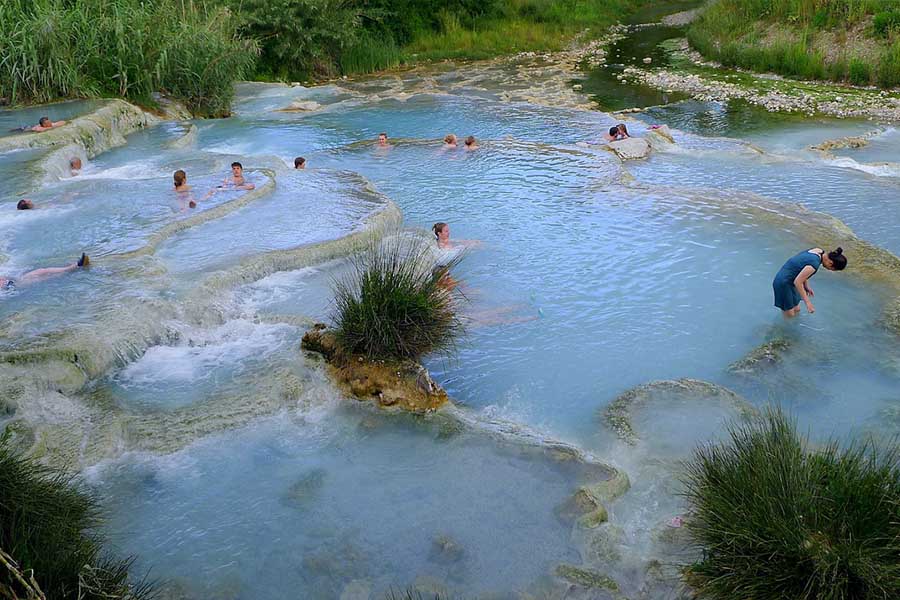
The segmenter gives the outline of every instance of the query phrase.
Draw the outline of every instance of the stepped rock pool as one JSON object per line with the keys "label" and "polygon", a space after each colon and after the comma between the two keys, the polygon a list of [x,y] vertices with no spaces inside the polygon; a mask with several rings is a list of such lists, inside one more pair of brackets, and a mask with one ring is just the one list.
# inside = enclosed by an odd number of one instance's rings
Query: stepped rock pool
{"label": "stepped rock pool", "polygon": [[[6,416],[68,464],[78,465],[109,511],[104,533],[117,553],[136,556],[135,569],[165,581],[170,598],[383,598],[392,590],[443,591],[469,598],[552,598],[573,581],[572,567],[596,574],[596,588],[579,587],[584,598],[613,598],[609,577],[627,598],[677,597],[678,573],[667,566],[692,557],[670,520],[685,511],[679,493],[679,460],[772,401],[785,405],[814,436],[892,436],[900,427],[900,347],[884,316],[900,291],[900,173],[882,163],[897,164],[900,138],[892,127],[861,121],[777,119],[744,106],[684,101],[646,110],[627,124],[633,135],[644,136],[651,124],[669,120],[676,143],[657,146],[649,159],[624,163],[596,143],[616,118],[598,110],[511,101],[503,78],[486,78],[474,64],[455,75],[397,76],[311,88],[242,83],[233,118],[158,126],[128,136],[128,144],[96,156],[76,178],[41,177],[42,151],[16,151],[0,155],[0,273],[15,277],[32,268],[62,265],[87,251],[94,266],[43,283],[0,292],[1,391],[17,402]],[[379,223],[394,223],[398,207],[409,230],[448,221],[454,238],[477,240],[453,275],[464,282],[469,333],[454,359],[429,358],[426,365],[455,403],[435,414],[413,416],[381,411],[341,398],[317,361],[298,350],[305,327],[331,316],[331,284],[348,270],[349,240]],[[817,312],[786,323],[772,304],[771,279],[786,258],[809,246],[846,247],[850,268],[814,277]],[[569,513],[578,486],[625,481],[631,482],[607,498],[608,522],[589,529]],[[226,176],[231,162],[240,159],[256,189],[203,196]],[[828,139],[869,134],[869,146],[826,154],[808,149]],[[200,206],[188,209],[172,190],[172,171],[185,168]],[[449,132],[479,137],[478,151],[443,150],[439,140]],[[35,211],[14,210],[23,194],[37,202]],[[379,150],[371,140],[388,131],[393,147]],[[1,115],[16,124],[41,110]],[[289,169],[298,154],[307,158],[307,171]],[[34,382],[61,372],[53,386]]]}

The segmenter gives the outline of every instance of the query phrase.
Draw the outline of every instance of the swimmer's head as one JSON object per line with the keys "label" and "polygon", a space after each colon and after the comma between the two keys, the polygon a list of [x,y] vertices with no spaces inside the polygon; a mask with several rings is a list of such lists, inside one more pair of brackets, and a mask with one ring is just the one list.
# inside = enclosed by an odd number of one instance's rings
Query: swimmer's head
{"label": "swimmer's head", "polygon": [[457,143],[457,136],[454,134],[447,134],[444,139],[444,143],[450,145],[456,145]]}
{"label": "swimmer's head", "polygon": [[433,225],[432,230],[437,240],[445,240],[449,238],[450,231],[448,223],[443,222],[438,222]]}
{"label": "swimmer's head", "polygon": [[303,169],[305,168],[306,160],[304,157],[296,157],[294,160],[294,165],[295,169]]}
{"label": "swimmer's head", "polygon": [[823,254],[823,258],[822,263],[825,268],[832,271],[840,271],[846,268],[847,264],[846,256],[843,255],[843,248],[838,247],[833,251]]}
{"label": "swimmer's head", "polygon": [[70,161],[70,168],[75,171],[81,170],[82,168],[82,163],[81,159],[77,157],[73,157]]}
{"label": "swimmer's head", "polygon": [[241,177],[243,168],[241,162],[234,162],[231,164],[232,174],[235,177]]}
{"label": "swimmer's head", "polygon": [[608,132],[609,136],[613,137],[617,136],[619,132],[618,127],[614,126],[608,130]]}
{"label": "swimmer's head", "polygon": [[474,136],[470,135],[465,140],[465,145],[468,146],[473,146],[476,144],[476,140]]}
{"label": "swimmer's head", "polygon": [[29,210],[34,208],[34,202],[28,199],[21,199],[17,204],[17,210]]}
{"label": "swimmer's head", "polygon": [[48,127],[52,126],[52,123],[48,117],[44,116],[39,119],[39,126],[44,127]]}
{"label": "swimmer's head", "polygon": [[383,145],[381,146],[387,145],[387,141],[388,137],[386,133],[383,132],[378,135],[378,141],[379,145]]}
{"label": "swimmer's head", "polygon": [[628,132],[625,124],[623,123],[619,123],[616,127],[619,132],[623,134],[628,135]]}
{"label": "swimmer's head", "polygon": [[174,184],[176,188],[185,184],[186,180],[186,172],[183,170],[178,170],[173,174]]}

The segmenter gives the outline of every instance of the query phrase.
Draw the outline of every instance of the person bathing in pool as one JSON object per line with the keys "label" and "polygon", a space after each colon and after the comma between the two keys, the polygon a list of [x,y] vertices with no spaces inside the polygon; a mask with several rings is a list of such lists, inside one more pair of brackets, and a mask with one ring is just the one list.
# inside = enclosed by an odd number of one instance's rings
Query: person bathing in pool
{"label": "person bathing in pool", "polygon": [[432,230],[435,236],[438,247],[442,250],[451,250],[461,248],[477,246],[480,242],[472,240],[460,240],[450,241],[450,228],[448,224],[444,222],[438,222],[433,225]]}
{"label": "person bathing in pool", "polygon": [[[183,202],[186,201],[189,208],[195,208],[197,203],[192,194],[192,188],[187,182],[187,176],[185,170],[178,170],[173,174],[174,188],[179,202],[182,203],[182,210],[184,209]],[[208,197],[214,192],[210,192],[207,196]]]}
{"label": "person bathing in pool", "polygon": [[243,174],[243,168],[241,162],[233,162],[231,165],[232,175],[224,180],[223,185],[219,188],[230,188],[238,190],[251,190],[255,189],[255,184],[246,181]]}
{"label": "person bathing in pool", "polygon": [[826,252],[820,248],[813,248],[802,252],[789,259],[781,268],[774,278],[773,283],[775,306],[782,310],[785,318],[794,317],[800,313],[800,301],[804,302],[810,314],[814,313],[815,309],[810,299],[815,296],[808,280],[818,271],[820,265],[831,271],[841,271],[847,266],[847,260],[839,246],[835,251]]}
{"label": "person bathing in pool", "polygon": [[15,279],[7,277],[0,276],[0,290],[11,290],[19,286],[28,285],[42,280],[48,278],[73,271],[79,268],[87,268],[90,264],[90,260],[88,256],[83,253],[78,261],[64,267],[55,267],[43,268],[30,271]]}
{"label": "person bathing in pool", "polygon": [[66,124],[65,120],[56,121],[56,122],[51,121],[48,117],[41,117],[38,124],[30,128],[31,131],[36,132],[43,132]]}

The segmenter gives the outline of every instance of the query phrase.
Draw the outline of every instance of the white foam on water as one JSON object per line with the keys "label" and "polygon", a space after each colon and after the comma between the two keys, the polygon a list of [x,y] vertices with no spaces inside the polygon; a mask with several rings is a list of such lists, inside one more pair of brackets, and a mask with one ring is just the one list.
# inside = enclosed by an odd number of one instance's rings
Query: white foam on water
{"label": "white foam on water", "polygon": [[283,348],[286,339],[294,330],[289,325],[271,324],[258,324],[250,321],[238,319],[230,321],[211,331],[195,330],[185,333],[186,343],[174,346],[153,346],[141,358],[127,366],[118,376],[118,382],[123,388],[148,387],[158,389],[168,384],[179,384],[196,383],[212,377],[216,370],[226,366],[238,373],[242,371],[242,363],[250,359],[261,360]]}
{"label": "white foam on water", "polygon": [[837,167],[858,170],[877,177],[900,177],[900,163],[894,163],[888,162],[877,164],[861,163],[849,157],[838,157],[824,160],[825,164]]}

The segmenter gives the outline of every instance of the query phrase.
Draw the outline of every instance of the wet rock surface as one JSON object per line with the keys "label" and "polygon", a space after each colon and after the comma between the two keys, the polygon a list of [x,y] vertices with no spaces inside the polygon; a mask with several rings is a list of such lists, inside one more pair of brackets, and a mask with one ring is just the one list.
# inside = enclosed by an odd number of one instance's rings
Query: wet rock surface
{"label": "wet rock surface", "polygon": [[605,147],[613,152],[622,160],[629,160],[642,159],[648,157],[651,151],[651,146],[649,142],[643,138],[633,137],[625,139],[611,142]]}
{"label": "wet rock surface", "polygon": [[731,364],[728,369],[730,373],[746,376],[757,376],[769,368],[781,363],[786,353],[790,350],[792,345],[788,339],[778,338],[764,343],[750,352],[747,356]]}
{"label": "wet rock surface", "polygon": [[414,412],[424,412],[436,410],[449,401],[447,394],[432,378],[422,365],[411,360],[397,361],[381,361],[343,352],[336,339],[334,332],[324,324],[318,324],[303,336],[301,347],[307,351],[320,354],[328,364],[328,372],[341,389],[358,399],[372,401],[383,407],[395,407]]}

